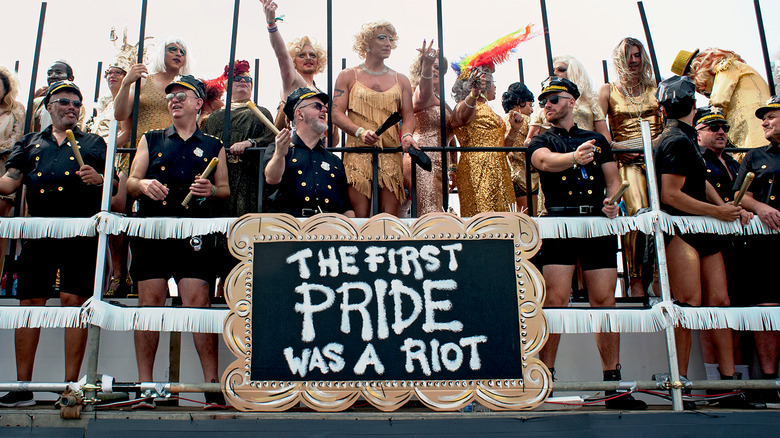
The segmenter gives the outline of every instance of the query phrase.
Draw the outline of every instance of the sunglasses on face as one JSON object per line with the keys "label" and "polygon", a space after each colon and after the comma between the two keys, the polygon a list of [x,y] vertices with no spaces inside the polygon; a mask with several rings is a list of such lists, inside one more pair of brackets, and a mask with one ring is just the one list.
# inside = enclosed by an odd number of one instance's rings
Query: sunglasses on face
{"label": "sunglasses on face", "polygon": [[124,76],[126,73],[124,71],[120,70],[109,70],[105,72],[104,75],[107,78],[113,76]]}
{"label": "sunglasses on face", "polygon": [[322,111],[323,109],[327,109],[327,106],[323,104],[320,102],[315,102],[313,103],[301,106],[300,109],[312,106],[318,111]]}
{"label": "sunglasses on face", "polygon": [[729,125],[721,124],[712,124],[714,125],[709,125],[699,129],[699,131],[706,130],[708,130],[714,133],[716,133],[723,129],[724,133],[728,133],[730,131],[730,127]]}
{"label": "sunglasses on face", "polygon": [[170,93],[166,95],[166,100],[170,102],[172,100],[175,98],[179,101],[182,102],[186,101],[189,96],[184,92],[180,92],[176,93]]}
{"label": "sunglasses on face", "polygon": [[548,101],[552,104],[554,105],[558,104],[559,100],[562,99],[569,99],[571,98],[567,96],[557,95],[553,95],[555,96],[551,96],[548,98],[540,98],[539,101],[539,106],[544,107]]}
{"label": "sunglasses on face", "polygon": [[183,56],[186,56],[186,52],[185,50],[173,45],[171,46],[169,46],[165,49],[170,53],[174,53],[178,52],[179,53]]}
{"label": "sunglasses on face", "polygon": [[253,81],[252,77],[250,76],[235,76],[233,79],[234,82],[246,82],[251,84]]}
{"label": "sunglasses on face", "polygon": [[71,104],[73,105],[73,107],[78,109],[82,106],[82,102],[79,100],[72,100],[65,98],[59,98],[61,99],[52,100],[51,102],[57,103],[63,106],[67,106]]}

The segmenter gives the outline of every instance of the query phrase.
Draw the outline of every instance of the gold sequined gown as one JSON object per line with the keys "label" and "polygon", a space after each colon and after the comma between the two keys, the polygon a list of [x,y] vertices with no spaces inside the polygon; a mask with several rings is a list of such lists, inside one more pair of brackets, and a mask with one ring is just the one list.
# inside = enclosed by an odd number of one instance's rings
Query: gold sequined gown
{"label": "gold sequined gown", "polygon": [[[526,173],[526,152],[520,151],[507,152],[507,156],[511,172],[513,183],[522,191],[527,192]],[[524,142],[527,137],[531,119],[530,117],[524,114],[520,114],[523,120],[522,126],[512,146],[515,147],[523,147]],[[539,188],[539,175],[537,170],[531,165],[531,175],[532,181],[531,188],[535,193]],[[509,113],[503,118],[507,131],[511,128],[509,117]]]}
{"label": "gold sequined gown", "polygon": [[[502,152],[462,152],[459,160],[456,177],[461,216],[470,217],[482,212],[507,212],[515,203],[515,199],[510,171],[506,155]],[[462,147],[489,147],[503,146],[506,130],[504,122],[486,103],[477,102],[473,121],[467,125],[454,128],[455,134]]]}
{"label": "gold sequined gown", "polygon": [[[647,88],[642,95],[629,100],[613,82],[610,86],[608,117],[613,140],[617,143],[642,137],[639,119],[650,122],[650,130],[652,139],[656,137],[663,131],[663,122],[657,101],[655,97],[655,88]],[[641,209],[649,206],[644,158],[641,156],[632,162],[627,164],[618,161],[619,174],[622,181],[629,181],[630,185],[624,194],[623,199],[628,215],[634,215]],[[632,231],[623,236],[623,240],[630,277],[637,278],[642,277],[641,261],[643,257],[637,247],[638,232]]]}
{"label": "gold sequined gown", "polygon": [[[425,153],[430,157],[432,164],[432,171],[430,172],[417,168],[416,178],[417,202],[417,217],[433,212],[443,212],[442,173],[442,153],[430,151]],[[415,112],[416,126],[413,136],[419,147],[441,147],[440,122],[440,107],[438,104]],[[405,154],[403,159],[404,173],[407,179],[411,182],[411,155]],[[446,115],[447,120],[446,124],[447,128],[446,136],[448,145],[454,136],[449,124],[451,113],[447,108]]]}
{"label": "gold sequined gown", "polygon": [[[137,147],[139,141],[143,133],[152,130],[168,128],[173,123],[169,112],[165,93],[157,88],[154,84],[152,79],[154,75],[150,75],[142,87],[139,97],[139,104],[136,145],[132,147]],[[124,153],[119,154],[118,152],[115,164],[118,172],[123,171],[128,174],[130,165],[129,154]]]}
{"label": "gold sequined gown", "polygon": [[[375,130],[394,112],[401,111],[402,91],[396,75],[396,82],[391,88],[383,92],[378,92],[364,85],[357,80],[357,71],[356,80],[350,91],[349,98],[348,116],[353,123],[368,130]],[[372,191],[372,153],[344,153],[343,160],[348,182],[356,191],[371,199]],[[388,188],[401,203],[404,199],[402,161],[402,153],[380,153],[379,157],[378,182],[380,188]],[[399,126],[396,124],[381,135],[378,141],[374,146],[380,148],[396,148],[400,147]],[[346,147],[369,147],[365,143],[353,136],[347,136]]]}
{"label": "gold sequined gown", "polygon": [[719,62],[715,69],[716,73],[710,98],[711,105],[721,108],[731,128],[728,136],[732,143],[738,147],[751,148],[765,146],[768,142],[765,138],[761,125],[762,120],[755,117],[755,110],[764,105],[769,98],[771,93],[767,84],[757,71],[744,63],[731,59]]}

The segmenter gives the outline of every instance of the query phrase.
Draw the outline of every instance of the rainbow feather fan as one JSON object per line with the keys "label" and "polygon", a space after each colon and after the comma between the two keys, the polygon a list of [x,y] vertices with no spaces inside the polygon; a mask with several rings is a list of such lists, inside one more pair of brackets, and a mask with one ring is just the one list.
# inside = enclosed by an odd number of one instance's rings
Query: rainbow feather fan
{"label": "rainbow feather fan", "polygon": [[532,24],[528,24],[527,26],[502,37],[490,44],[479,49],[476,53],[462,57],[461,59],[451,63],[453,70],[459,74],[463,71],[469,71],[474,68],[481,66],[494,68],[496,64],[502,63],[509,59],[510,53],[515,51],[516,47],[521,43],[529,40],[541,34],[540,32],[531,32]]}

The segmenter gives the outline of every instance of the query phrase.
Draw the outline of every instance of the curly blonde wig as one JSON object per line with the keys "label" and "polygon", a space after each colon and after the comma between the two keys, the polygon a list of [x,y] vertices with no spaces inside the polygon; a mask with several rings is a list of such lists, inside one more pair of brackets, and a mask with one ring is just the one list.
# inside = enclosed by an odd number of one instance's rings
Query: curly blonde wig
{"label": "curly blonde wig", "polygon": [[322,73],[325,69],[327,65],[327,53],[317,40],[304,35],[303,37],[297,38],[288,43],[287,46],[288,52],[293,60],[294,60],[306,45],[311,46],[317,54],[317,66],[316,73]]}
{"label": "curly blonde wig", "polygon": [[687,74],[694,82],[698,91],[703,93],[711,88],[714,82],[715,74],[715,66],[725,59],[733,60],[745,62],[736,52],[715,48],[709,48],[702,51],[695,57],[691,63],[690,68]]}
{"label": "curly blonde wig", "polygon": [[0,66],[0,78],[6,91],[5,95],[0,102],[0,108],[7,110],[11,110],[14,106],[19,92],[19,84],[14,74],[4,66]]}
{"label": "curly blonde wig", "polygon": [[369,39],[370,40],[376,36],[377,30],[382,29],[386,30],[388,34],[392,39],[391,47],[394,49],[397,48],[398,35],[394,26],[386,20],[380,20],[364,24],[363,24],[359,33],[355,35],[355,41],[353,45],[353,51],[355,51],[361,59],[365,59],[367,52]]}

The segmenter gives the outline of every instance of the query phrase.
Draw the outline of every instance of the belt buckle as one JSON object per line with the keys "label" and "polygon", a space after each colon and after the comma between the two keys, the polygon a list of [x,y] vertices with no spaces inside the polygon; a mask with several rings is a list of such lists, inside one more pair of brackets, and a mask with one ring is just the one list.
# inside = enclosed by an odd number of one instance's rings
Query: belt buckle
{"label": "belt buckle", "polygon": [[591,213],[591,206],[579,206],[579,213],[582,215],[586,215]]}
{"label": "belt buckle", "polygon": [[309,217],[313,216],[317,214],[317,210],[309,208],[303,208],[301,211],[302,217]]}

